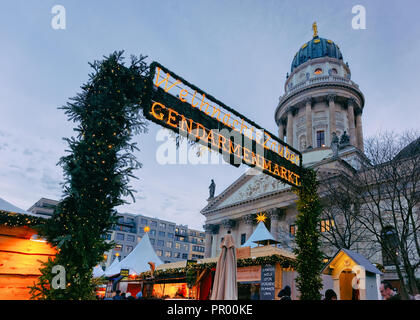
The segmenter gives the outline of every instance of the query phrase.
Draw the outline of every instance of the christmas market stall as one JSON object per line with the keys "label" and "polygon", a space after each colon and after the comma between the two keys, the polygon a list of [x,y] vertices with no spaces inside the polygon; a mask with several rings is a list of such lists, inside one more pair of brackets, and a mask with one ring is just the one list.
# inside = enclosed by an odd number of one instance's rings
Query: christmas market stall
{"label": "christmas market stall", "polygon": [[105,269],[104,276],[109,279],[106,292],[105,297],[109,298],[114,294],[117,289],[124,293],[129,293],[133,296],[136,296],[139,291],[144,289],[143,281],[137,276],[148,270],[152,270],[163,263],[156,253],[152,246],[147,231],[149,230],[144,230],[147,232],[129,255],[119,262],[117,257],[106,271]]}
{"label": "christmas market stall", "polygon": [[34,214],[21,209],[0,198],[0,300],[29,300],[31,296],[29,287],[34,285],[41,273],[40,271],[41,263],[47,261],[49,257],[53,257],[56,253],[55,248],[51,247],[47,242],[38,236],[34,226],[45,223],[45,219],[39,217]]}
{"label": "christmas market stall", "polygon": [[[238,298],[246,300],[253,299],[276,299],[278,293],[283,286],[287,285],[291,286],[292,290],[296,291],[294,282],[295,274],[293,267],[295,259],[293,254],[282,249],[268,245],[253,248],[247,247],[237,249],[237,268]],[[154,272],[148,271],[141,274],[138,278],[139,281],[144,281],[145,287],[149,286],[149,292],[145,292],[145,297],[150,297],[166,299],[185,299],[208,300],[210,299],[218,257],[207,258],[196,261],[182,261],[173,263],[163,264],[157,267]]]}

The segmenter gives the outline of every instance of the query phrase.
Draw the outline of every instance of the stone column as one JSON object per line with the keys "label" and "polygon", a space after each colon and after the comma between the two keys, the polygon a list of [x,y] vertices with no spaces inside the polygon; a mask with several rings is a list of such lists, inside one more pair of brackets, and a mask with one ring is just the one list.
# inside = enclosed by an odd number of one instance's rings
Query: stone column
{"label": "stone column", "polygon": [[[309,97],[305,99],[306,111],[306,142],[307,148],[312,147],[313,147],[313,140],[312,111],[312,98]],[[301,150],[299,151],[303,151],[305,150]]]}
{"label": "stone column", "polygon": [[289,109],[287,112],[287,144],[290,144],[288,145],[293,146],[293,110],[294,109],[290,108]]}
{"label": "stone column", "polygon": [[353,98],[349,98],[351,99],[348,99],[348,108],[347,110],[348,114],[349,128],[350,144],[354,146],[357,146],[356,131],[355,126],[354,111],[354,107],[356,103],[354,99]]}
{"label": "stone column", "polygon": [[216,225],[212,225],[212,233],[214,240],[212,243],[212,248],[211,252],[212,252],[211,256],[218,256],[218,254],[220,250],[220,244],[219,237],[215,236],[219,234],[220,225],[214,224]]}
{"label": "stone column", "polygon": [[248,240],[251,235],[252,235],[253,231],[254,218],[253,218],[251,214],[250,214],[243,217],[242,218],[243,221],[246,226],[247,226],[246,231],[246,240]]}
{"label": "stone column", "polygon": [[329,134],[330,140],[329,138],[329,143],[331,143],[333,134],[333,132],[336,132],[336,126],[335,107],[335,103],[336,95],[330,94],[327,97],[327,99],[329,107]]}
{"label": "stone column", "polygon": [[203,226],[203,227],[205,231],[205,258],[210,258],[211,256],[212,238],[212,226],[213,225],[207,224]]}
{"label": "stone column", "polygon": [[363,135],[362,124],[362,111],[359,111],[356,116],[356,128],[357,144],[358,148],[362,151],[364,151]]}
{"label": "stone column", "polygon": [[280,217],[279,214],[279,210],[276,208],[271,209],[267,210],[267,214],[270,218],[271,222],[270,232],[273,236],[275,240],[278,240],[279,236],[278,231]]}
{"label": "stone column", "polygon": [[284,123],[282,119],[280,119],[279,124],[278,135],[280,140],[284,140]]}

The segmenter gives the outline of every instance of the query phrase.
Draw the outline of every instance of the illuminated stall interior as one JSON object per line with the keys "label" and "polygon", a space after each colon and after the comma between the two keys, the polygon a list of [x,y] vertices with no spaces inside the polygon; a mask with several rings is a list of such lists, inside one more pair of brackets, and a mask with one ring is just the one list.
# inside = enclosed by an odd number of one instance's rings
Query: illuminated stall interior
{"label": "illuminated stall interior", "polygon": [[56,250],[38,236],[33,226],[39,224],[43,223],[44,219],[38,217],[31,213],[18,208],[6,201],[0,198],[0,300],[26,300],[31,298],[30,291],[28,287],[33,285],[41,274],[39,270],[41,263],[47,261],[49,257],[53,257],[56,253]]}

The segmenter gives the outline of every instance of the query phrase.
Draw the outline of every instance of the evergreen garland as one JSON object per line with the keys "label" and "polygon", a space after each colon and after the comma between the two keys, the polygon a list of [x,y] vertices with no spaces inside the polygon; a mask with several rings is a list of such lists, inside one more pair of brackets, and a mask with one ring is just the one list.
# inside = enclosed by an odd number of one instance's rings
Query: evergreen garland
{"label": "evergreen garland", "polygon": [[[65,180],[63,186],[63,198],[56,208],[52,217],[39,229],[39,234],[47,239],[49,243],[58,248],[58,254],[44,264],[39,281],[31,289],[32,298],[43,299],[94,299],[94,283],[92,279],[92,270],[103,258],[103,253],[112,248],[113,243],[107,243],[103,237],[117,221],[117,213],[114,208],[126,202],[121,197],[132,195],[134,201],[133,192],[128,183],[133,171],[141,166],[132,153],[137,149],[135,143],[130,142],[133,134],[146,131],[146,122],[141,113],[141,98],[144,93],[149,69],[142,55],[138,59],[132,56],[130,66],[125,66],[123,62],[122,50],[91,64],[93,71],[87,83],[82,86],[82,92],[74,98],[62,108],[70,121],[76,122],[77,137],[66,139],[69,149],[69,154],[61,158],[59,164],[63,167]],[[55,265],[63,265],[66,271],[66,289],[53,289],[50,285],[54,276],[50,269]]]}
{"label": "evergreen garland", "polygon": [[41,225],[45,222],[45,218],[37,217],[25,214],[16,213],[7,211],[0,210],[0,225],[2,225],[8,227],[18,227],[22,226],[31,227],[35,227]]}
{"label": "evergreen garland", "polygon": [[302,172],[302,183],[300,188],[293,189],[298,196],[297,206],[298,212],[296,223],[297,228],[296,235],[296,241],[297,247],[294,251],[297,257],[297,264],[296,269],[298,273],[296,280],[297,287],[301,293],[300,300],[320,300],[321,296],[320,291],[323,286],[320,272],[323,265],[323,255],[320,249],[321,243],[319,226],[322,209],[317,191],[318,187],[318,183],[315,170],[305,168]]}

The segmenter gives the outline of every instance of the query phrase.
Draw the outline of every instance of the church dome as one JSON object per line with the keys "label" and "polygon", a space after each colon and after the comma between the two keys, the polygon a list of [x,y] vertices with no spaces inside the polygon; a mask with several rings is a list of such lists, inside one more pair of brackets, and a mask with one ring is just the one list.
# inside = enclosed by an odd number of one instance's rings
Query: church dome
{"label": "church dome", "polygon": [[296,54],[292,62],[291,68],[291,72],[293,72],[295,68],[309,60],[313,59],[327,56],[335,59],[343,60],[341,52],[338,46],[333,41],[321,38],[317,35],[317,28],[315,22],[313,26],[314,32],[313,39],[305,43],[299,50]]}

